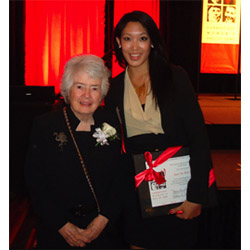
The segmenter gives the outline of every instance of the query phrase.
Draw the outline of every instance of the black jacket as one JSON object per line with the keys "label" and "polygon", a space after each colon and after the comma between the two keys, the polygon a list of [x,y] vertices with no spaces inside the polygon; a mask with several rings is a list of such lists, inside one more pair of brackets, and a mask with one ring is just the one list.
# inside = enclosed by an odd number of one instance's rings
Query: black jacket
{"label": "black jacket", "polygon": [[[168,147],[181,145],[189,147],[190,153],[191,179],[188,184],[187,196],[187,200],[205,205],[211,202],[209,196],[210,196],[208,186],[209,172],[212,167],[212,162],[209,147],[209,143],[202,113],[189,79],[185,71],[180,67],[176,66],[172,66],[172,73],[174,89],[172,98],[166,98],[164,105],[160,106],[162,126],[166,137]],[[113,113],[117,106],[119,108],[126,138],[126,126],[124,114],[124,82],[125,72],[123,72],[111,80],[111,88],[105,100],[105,105],[113,111]],[[129,141],[125,140],[125,144]]]}
{"label": "black jacket", "polygon": [[[25,174],[33,202],[36,213],[37,212],[40,225],[42,224],[44,229],[52,229],[56,232],[69,221],[84,229],[97,214],[96,204],[86,179],[76,150],[67,127],[62,109],[41,116],[35,119],[31,135],[30,146],[28,153]],[[102,123],[106,122],[117,129],[119,133],[119,125],[114,117],[103,108],[99,108],[94,114],[95,125],[91,129],[91,133],[74,131],[79,123],[79,121],[68,106],[67,111],[72,130],[79,147],[82,155],[101,208],[101,214],[109,219],[109,225],[116,222],[120,216],[121,208],[121,203],[120,201],[123,196],[123,181],[127,181],[125,168],[122,160],[120,157],[120,140],[109,141],[109,145],[96,145],[96,139],[92,136],[96,128],[101,127]],[[72,216],[72,209],[79,205],[86,206],[89,210],[86,216],[80,217]]]}

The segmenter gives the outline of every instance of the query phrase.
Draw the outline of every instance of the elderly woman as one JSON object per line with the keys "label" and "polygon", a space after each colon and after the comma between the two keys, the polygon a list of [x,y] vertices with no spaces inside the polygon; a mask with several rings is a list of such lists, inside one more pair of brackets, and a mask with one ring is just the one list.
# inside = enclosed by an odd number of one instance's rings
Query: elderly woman
{"label": "elderly woman", "polygon": [[37,236],[37,247],[45,249],[60,249],[82,247],[93,249],[122,248],[119,232],[116,227],[119,223],[121,207],[120,198],[124,189],[126,171],[123,162],[120,158],[120,139],[116,130],[118,126],[115,118],[100,105],[108,90],[109,84],[108,80],[110,75],[101,58],[93,55],[80,55],[72,58],[67,62],[61,85],[61,93],[67,105],[62,108],[43,115],[35,119],[33,126],[25,173],[33,202],[34,208],[38,215]]}

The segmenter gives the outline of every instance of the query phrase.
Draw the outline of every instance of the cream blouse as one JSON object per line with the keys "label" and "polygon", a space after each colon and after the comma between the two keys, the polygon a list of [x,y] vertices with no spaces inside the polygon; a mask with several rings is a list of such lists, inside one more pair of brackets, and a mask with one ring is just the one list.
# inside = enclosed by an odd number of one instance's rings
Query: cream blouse
{"label": "cream blouse", "polygon": [[161,124],[161,116],[160,112],[159,107],[155,108],[155,103],[153,102],[153,98],[152,91],[147,91],[149,92],[146,98],[145,106],[143,112],[142,106],[134,88],[129,77],[128,72],[126,68],[125,76],[124,105],[124,111],[127,130],[127,136],[130,137],[137,135],[143,134],[147,134],[152,133],[157,134],[161,133],[164,134]]}

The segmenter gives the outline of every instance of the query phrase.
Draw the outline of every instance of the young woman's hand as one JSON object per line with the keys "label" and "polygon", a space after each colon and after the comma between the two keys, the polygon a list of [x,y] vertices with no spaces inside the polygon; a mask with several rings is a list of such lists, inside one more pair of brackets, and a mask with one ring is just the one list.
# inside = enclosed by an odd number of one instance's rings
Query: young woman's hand
{"label": "young woman's hand", "polygon": [[184,202],[179,206],[175,208],[170,210],[170,214],[175,214],[178,218],[185,219],[192,219],[200,215],[201,211],[201,207],[202,207],[200,204],[191,202],[186,200],[185,202]]}

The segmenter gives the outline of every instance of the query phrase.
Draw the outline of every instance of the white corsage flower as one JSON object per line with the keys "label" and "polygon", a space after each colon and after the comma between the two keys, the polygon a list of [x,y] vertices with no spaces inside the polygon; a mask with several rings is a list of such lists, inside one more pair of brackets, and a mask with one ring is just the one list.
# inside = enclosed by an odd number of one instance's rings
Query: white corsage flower
{"label": "white corsage flower", "polygon": [[96,146],[100,144],[103,146],[104,144],[109,145],[109,144],[108,140],[113,141],[111,140],[118,139],[117,132],[115,128],[111,126],[107,123],[103,123],[102,125],[102,129],[100,128],[96,128],[95,131],[96,131],[93,135],[94,139],[95,137],[97,142]]}
{"label": "white corsage flower", "polygon": [[115,135],[116,133],[116,129],[108,124],[109,123],[104,123],[103,122],[102,131],[108,135],[110,136],[108,137],[111,137]]}

